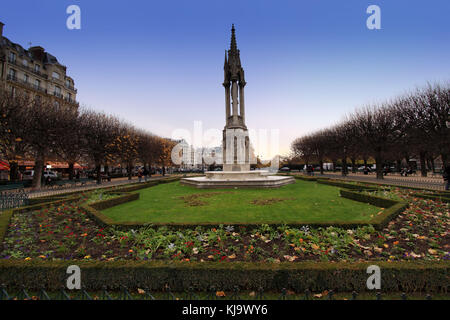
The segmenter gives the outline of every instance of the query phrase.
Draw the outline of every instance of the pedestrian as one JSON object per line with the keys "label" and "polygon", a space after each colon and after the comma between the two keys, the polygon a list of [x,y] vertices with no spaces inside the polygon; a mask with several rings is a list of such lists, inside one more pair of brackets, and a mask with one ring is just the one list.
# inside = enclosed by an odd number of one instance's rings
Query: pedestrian
{"label": "pedestrian", "polygon": [[138,179],[140,183],[142,180],[143,173],[141,169],[139,169],[138,172]]}
{"label": "pedestrian", "polygon": [[443,177],[445,185],[445,189],[446,191],[450,190],[450,165],[447,165],[444,170],[443,175]]}

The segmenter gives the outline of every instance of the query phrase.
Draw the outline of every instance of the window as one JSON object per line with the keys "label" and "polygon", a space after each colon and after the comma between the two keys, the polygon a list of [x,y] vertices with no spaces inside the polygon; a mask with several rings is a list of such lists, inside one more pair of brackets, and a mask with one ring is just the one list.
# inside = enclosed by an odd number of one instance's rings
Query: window
{"label": "window", "polygon": [[69,81],[67,78],[65,82],[66,86],[67,87],[71,87],[70,79]]}
{"label": "window", "polygon": [[35,63],[35,68],[33,69],[37,72],[40,72],[40,65],[36,64]]}
{"label": "window", "polygon": [[57,86],[55,86],[55,88],[54,95],[58,97],[62,97],[61,92],[61,88]]}
{"label": "window", "polygon": [[53,79],[58,79],[59,81],[60,77],[59,73],[55,72],[53,72],[52,75]]}
{"label": "window", "polygon": [[28,65],[28,61],[25,59],[23,59],[22,62],[23,66],[27,67]]}
{"label": "window", "polygon": [[35,81],[35,85],[36,89],[40,89],[40,80],[36,79]]}
{"label": "window", "polygon": [[28,83],[29,78],[28,74],[24,74],[24,79],[23,77],[24,83]]}
{"label": "window", "polygon": [[67,93],[67,97],[66,100],[70,102],[72,101],[72,95],[69,93]]}
{"label": "window", "polygon": [[16,77],[16,70],[12,69],[9,69],[9,78],[14,80]]}
{"label": "window", "polygon": [[13,63],[17,62],[16,61],[16,54],[14,52],[10,52],[9,55],[9,61]]}

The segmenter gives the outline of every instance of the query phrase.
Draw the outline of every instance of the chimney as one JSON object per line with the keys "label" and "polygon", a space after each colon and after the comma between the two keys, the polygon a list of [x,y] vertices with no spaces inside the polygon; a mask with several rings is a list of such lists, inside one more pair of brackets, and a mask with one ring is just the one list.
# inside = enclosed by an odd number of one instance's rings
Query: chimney
{"label": "chimney", "polygon": [[0,40],[2,38],[3,34],[3,29],[4,25],[1,21],[0,24]]}
{"label": "chimney", "polygon": [[32,55],[34,59],[39,61],[43,61],[44,57],[44,48],[43,48],[39,46],[32,46],[34,47],[30,47],[28,50]]}

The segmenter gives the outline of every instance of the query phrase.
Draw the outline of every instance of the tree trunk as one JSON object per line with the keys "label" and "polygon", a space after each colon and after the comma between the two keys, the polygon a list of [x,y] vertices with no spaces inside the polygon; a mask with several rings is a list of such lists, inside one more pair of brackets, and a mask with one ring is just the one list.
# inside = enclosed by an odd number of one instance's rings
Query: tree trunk
{"label": "tree trunk", "polygon": [[333,168],[333,172],[336,172],[337,160],[336,159],[332,159]]}
{"label": "tree trunk", "polygon": [[132,180],[132,164],[130,163],[127,164],[128,170],[128,180]]}
{"label": "tree trunk", "polygon": [[166,170],[165,171],[165,167],[163,164],[162,169],[162,175],[165,176]]}
{"label": "tree trunk", "polygon": [[431,164],[432,171],[433,175],[436,171],[435,170],[435,165],[433,157],[432,156],[429,160]]}
{"label": "tree trunk", "polygon": [[342,176],[346,176],[348,174],[347,161],[346,157],[343,157],[342,160],[342,167],[341,174]]}
{"label": "tree trunk", "polygon": [[97,162],[96,165],[96,174],[97,184],[101,184],[102,183],[101,170],[101,166],[100,162]]}
{"label": "tree trunk", "polygon": [[68,167],[69,173],[69,180],[73,180],[74,176],[74,162],[72,161],[70,162],[69,163],[69,169]]}
{"label": "tree trunk", "polygon": [[321,158],[319,159],[320,169],[320,174],[322,175],[324,174],[323,163],[323,158]]}
{"label": "tree trunk", "polygon": [[18,180],[18,165],[17,161],[11,161],[9,162],[10,168],[10,180],[14,182]]}
{"label": "tree trunk", "polygon": [[448,154],[446,153],[441,153],[441,158],[443,165],[444,169],[448,166],[450,165],[448,157]]}
{"label": "tree trunk", "polygon": [[36,158],[35,160],[34,173],[32,183],[32,188],[33,190],[37,190],[41,188],[41,184],[42,176],[44,165],[45,160],[43,154],[39,153]]}
{"label": "tree trunk", "polygon": [[355,158],[351,158],[352,168],[352,173],[356,173],[357,171],[356,163],[356,159]]}
{"label": "tree trunk", "polygon": [[402,160],[396,160],[396,162],[397,172],[401,172],[402,168]]}
{"label": "tree trunk", "polygon": [[382,154],[378,152],[375,157],[376,167],[376,178],[379,179],[384,179],[383,174],[383,159],[381,155]]}
{"label": "tree trunk", "polygon": [[367,168],[367,158],[364,158],[363,161],[364,167]]}
{"label": "tree trunk", "polygon": [[427,173],[426,158],[425,152],[420,152],[419,155],[420,158],[421,174],[422,177],[427,177]]}

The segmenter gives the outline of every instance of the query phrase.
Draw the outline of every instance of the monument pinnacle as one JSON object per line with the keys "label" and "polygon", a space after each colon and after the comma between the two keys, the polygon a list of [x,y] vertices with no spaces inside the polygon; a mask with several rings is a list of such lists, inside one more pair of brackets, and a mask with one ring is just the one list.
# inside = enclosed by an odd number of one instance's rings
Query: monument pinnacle
{"label": "monument pinnacle", "polygon": [[236,39],[234,23],[233,25],[232,23],[231,36],[230,53],[235,54],[233,53],[237,53],[237,44]]}

